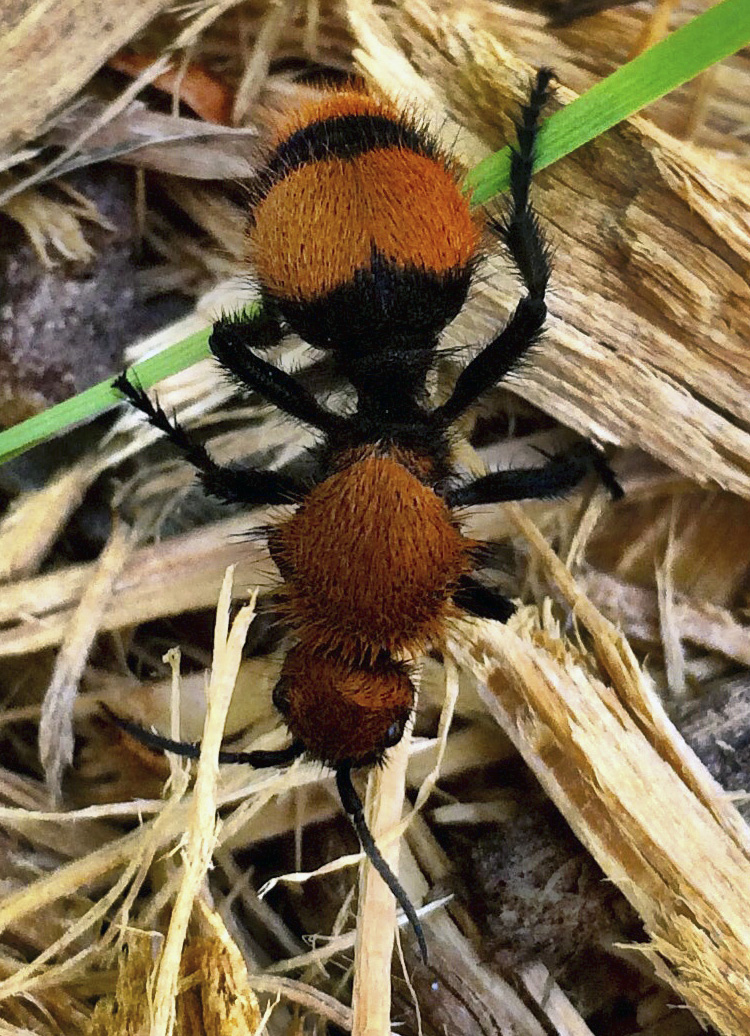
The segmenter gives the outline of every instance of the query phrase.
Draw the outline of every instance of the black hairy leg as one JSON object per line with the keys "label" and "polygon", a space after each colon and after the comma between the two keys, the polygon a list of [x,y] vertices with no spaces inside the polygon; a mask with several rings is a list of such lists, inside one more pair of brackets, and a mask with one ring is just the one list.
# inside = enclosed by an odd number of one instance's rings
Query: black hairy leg
{"label": "black hairy leg", "polygon": [[215,324],[209,340],[209,347],[220,364],[231,374],[234,381],[243,391],[254,390],[279,409],[293,417],[322,431],[327,435],[334,434],[343,427],[346,419],[322,407],[310,392],[288,374],[255,354],[250,347],[255,344],[255,329],[258,325],[261,331],[259,345],[266,346],[273,344],[269,329],[277,328],[279,342],[284,335],[279,321],[272,316],[264,317],[259,324],[255,317],[241,318],[224,316]]}
{"label": "black hairy leg", "polygon": [[594,447],[594,453],[592,459],[592,466],[596,472],[604,486],[608,491],[612,500],[616,501],[622,499],[625,495],[624,491],[606,457],[604,453]]}
{"label": "black hairy leg", "polygon": [[493,588],[485,586],[471,576],[463,576],[453,596],[453,602],[467,612],[477,617],[493,619],[505,623],[515,613],[516,607],[509,599]]}
{"label": "black hairy leg", "polygon": [[[134,722],[120,717],[105,706],[103,707],[111,721],[142,744],[151,749],[170,752],[185,758],[196,759],[200,758],[201,746],[200,742],[182,742],[158,734],[145,728]],[[241,752],[221,750],[219,754],[219,763],[228,764],[244,764],[256,768],[265,768],[288,765],[304,753],[304,748],[299,741],[294,741],[284,749]]]}
{"label": "black hairy leg", "polygon": [[545,294],[551,272],[549,249],[529,200],[539,116],[548,98],[552,72],[548,69],[540,69],[529,99],[516,122],[517,145],[511,152],[510,175],[510,199],[507,212],[502,218],[491,221],[491,225],[505,244],[523,280],[527,293],[519,302],[504,329],[467,366],[457,379],[451,397],[434,412],[434,419],[445,425],[450,424],[485,392],[501,381],[538,338],[542,330],[547,313]]}
{"label": "black hairy leg", "polygon": [[537,216],[528,200],[535,157],[535,146],[540,115],[549,97],[549,85],[553,75],[551,70],[542,68],[538,71],[535,83],[528,101],[522,109],[520,119],[516,124],[518,147],[512,151],[510,170],[510,204],[504,217],[494,219],[491,224],[504,242],[521,274],[530,297],[543,300],[550,276],[549,248],[539,227]]}
{"label": "black hairy leg", "polygon": [[213,460],[204,445],[196,440],[175,420],[171,420],[159,404],[151,400],[141,386],[130,381],[127,372],[123,372],[113,383],[114,388],[146,415],[152,425],[163,432],[197,470],[199,479],[206,492],[227,503],[242,503],[252,506],[290,503],[300,500],[305,494],[304,486],[293,479],[278,472],[257,470],[238,466],[221,466]]}
{"label": "black hairy leg", "polygon": [[376,870],[388,887],[403,910],[415,933],[424,964],[428,963],[428,953],[423,929],[416,912],[405,891],[379,850],[365,820],[363,804],[353,785],[351,777],[351,764],[342,762],[335,770],[337,787],[342,805],[350,820],[359,838],[363,850]]}
{"label": "black hairy leg", "polygon": [[591,443],[583,441],[571,449],[550,457],[545,465],[538,467],[512,469],[494,472],[464,484],[450,488],[444,497],[450,508],[533,499],[551,499],[562,496],[573,490],[589,473],[596,472],[615,501],[623,496],[623,492],[603,453]]}

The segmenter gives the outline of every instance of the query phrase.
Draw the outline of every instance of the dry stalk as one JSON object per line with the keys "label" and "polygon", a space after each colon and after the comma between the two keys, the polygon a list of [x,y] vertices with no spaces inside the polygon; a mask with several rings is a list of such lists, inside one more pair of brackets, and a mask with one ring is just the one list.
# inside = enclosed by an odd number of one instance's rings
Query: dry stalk
{"label": "dry stalk", "polygon": [[142,828],[106,845],[37,880],[24,888],[5,896],[0,905],[0,932],[28,915],[47,907],[66,896],[75,894],[82,886],[95,885],[108,873],[129,863],[142,841]]}
{"label": "dry stalk", "polygon": [[299,1005],[347,1031],[352,1030],[352,1011],[333,997],[305,983],[291,979],[264,974],[249,976],[250,985],[257,991],[282,996],[287,1000]]}
{"label": "dry stalk", "polygon": [[132,534],[130,529],[122,523],[116,522],[108,543],[95,565],[93,577],[87,586],[73,615],[56,659],[54,671],[43,702],[39,733],[40,754],[45,771],[48,787],[53,798],[59,798],[63,769],[72,762],[74,745],[73,730],[73,707],[79,684],[92,645],[99,631],[104,613],[111,600],[114,584],[129,556],[132,545]]}
{"label": "dry stalk", "polygon": [[0,94],[0,148],[27,140],[35,135],[49,116],[77,93],[93,74],[112,54],[131,40],[148,22],[169,5],[169,0],[127,0],[118,10],[118,16],[112,19],[110,11],[94,2],[81,3],[76,0],[64,0],[52,8],[43,0],[11,8],[0,48],[0,63],[6,72]]}
{"label": "dry stalk", "polygon": [[232,125],[242,124],[250,108],[263,87],[268,76],[268,72],[273,53],[286,25],[293,18],[296,8],[296,0],[282,0],[278,3],[271,5],[256,38],[252,54],[246,62],[244,73],[235,93],[232,114]]}
{"label": "dry stalk", "polygon": [[[263,512],[255,512],[252,517],[243,515],[133,552],[115,583],[113,598],[101,619],[100,630],[118,629],[168,615],[214,606],[227,565],[237,559],[237,547],[233,537],[263,523]],[[98,563],[91,562],[15,583],[4,591],[0,607],[0,622],[17,622],[14,626],[0,631],[0,657],[22,655],[60,644]],[[244,544],[237,572],[244,585],[254,582],[254,577],[268,580],[267,554],[259,544]]]}
{"label": "dry stalk", "polygon": [[521,975],[523,983],[548,1016],[558,1036],[593,1036],[592,1032],[579,1013],[554,980],[545,966],[540,961],[526,967]]}
{"label": "dry stalk", "polygon": [[[353,996],[353,1018],[352,1031],[355,1036],[387,1036],[391,1030],[391,962],[396,925],[396,903],[393,895],[368,860],[364,858],[361,868],[357,933],[355,943],[355,970]],[[406,775],[411,737],[410,723],[401,741],[389,754],[388,766],[374,769],[369,776],[366,806],[367,823],[376,839],[399,823],[403,808]],[[398,875],[399,840],[395,839],[381,849],[388,866]]]}
{"label": "dry stalk", "polygon": [[63,529],[66,522],[80,503],[86,491],[101,471],[88,457],[85,461],[75,465],[39,490],[23,494],[15,506],[11,507],[0,524],[0,582],[5,583],[34,573],[44,559]]}
{"label": "dry stalk", "polygon": [[640,668],[631,648],[618,629],[604,618],[581,591],[571,575],[518,505],[508,505],[508,513],[543,565],[550,580],[560,591],[574,614],[591,635],[597,659],[648,739],[655,745],[698,799],[730,835],[746,856],[750,857],[750,831],[734,808],[727,803],[722,791],[681,737],[669,720],[649,681]]}
{"label": "dry stalk", "polygon": [[[744,666],[750,666],[750,631],[745,623],[740,622],[730,610],[707,601],[692,599],[683,594],[675,593],[671,604],[673,622],[681,640],[687,641],[713,652],[720,653]],[[580,581],[589,599],[631,639],[658,643],[660,631],[657,592],[625,582],[605,573],[586,571]]]}
{"label": "dry stalk", "polygon": [[184,942],[195,899],[210,865],[217,835],[216,814],[219,766],[218,759],[226,719],[248,629],[255,615],[255,599],[240,611],[230,630],[229,621],[234,570],[231,566],[227,571],[219,598],[214,646],[214,657],[207,697],[208,705],[191,811],[185,840],[183,877],[175,901],[168,931],[156,974],[153,997],[152,1036],[171,1036],[176,1016],[176,997]]}

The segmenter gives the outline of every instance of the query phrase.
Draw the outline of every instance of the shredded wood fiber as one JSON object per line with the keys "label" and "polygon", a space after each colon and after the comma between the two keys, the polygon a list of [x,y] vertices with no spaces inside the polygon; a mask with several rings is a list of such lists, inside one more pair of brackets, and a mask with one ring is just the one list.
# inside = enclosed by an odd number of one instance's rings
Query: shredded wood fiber
{"label": "shredded wood fiber", "polygon": [[[285,643],[263,610],[278,579],[258,532],[274,514],[211,512],[196,522],[190,473],[131,412],[46,485],[20,494],[0,522],[0,668],[5,704],[0,720],[0,1027],[3,1033],[280,1033],[326,1022],[362,1034],[421,1031],[576,1036],[607,1032],[614,1003],[632,1006],[631,1030],[697,1036],[704,1020],[724,1036],[746,1036],[750,1019],[750,838],[744,820],[670,722],[687,712],[699,746],[701,702],[750,687],[750,435],[747,428],[750,235],[747,53],[537,176],[534,196],[555,248],[550,327],[530,358],[462,429],[477,447],[461,454],[468,468],[524,466],[572,441],[556,422],[609,446],[627,497],[617,506],[587,484],[565,501],[480,509],[466,519],[470,534],[500,543],[493,581],[524,605],[509,626],[467,620],[454,627],[446,656],[422,659],[414,736],[370,783],[369,818],[425,923],[433,970],[422,969],[402,931],[407,981],[392,961],[394,902],[361,856],[340,811],[330,773],[302,761],[281,772],[215,765],[221,733],[236,747],[278,748],[287,738],[270,701]],[[416,103],[469,165],[505,142],[534,65],[556,67],[560,105],[618,64],[659,26],[645,5],[618,8],[554,32],[536,11],[489,2],[324,0],[205,4],[175,15],[165,4],[125,5],[111,25],[87,2],[62,10],[67,34],[39,30],[40,4],[26,5],[6,42],[6,64],[34,74],[10,77],[0,119],[4,212],[25,229],[45,262],[88,255],[81,199],[49,188],[57,169],[107,153],[137,167],[151,266],[142,273],[147,292],[178,288],[196,297],[196,313],[129,350],[128,360],[182,338],[253,296],[246,279],[215,285],[237,271],[244,246],[243,207],[233,183],[257,162],[266,113],[319,88],[296,77],[297,64],[363,73],[377,91]],[[623,946],[613,946],[610,926],[583,947],[599,992],[548,965],[543,947],[530,959],[498,955],[466,847],[535,807],[518,782],[519,754],[611,883],[618,887],[644,927],[621,925]],[[252,396],[233,409],[230,388],[207,362],[159,387],[160,402],[205,434],[216,457],[280,467],[302,455],[312,437]],[[176,39],[180,75],[194,59],[228,87],[239,129],[200,126],[184,111],[173,117],[112,90],[108,72],[78,102],[88,77],[142,29],[135,51],[157,55]],[[466,310],[451,329],[432,391],[443,397],[465,357],[504,321],[519,293],[502,257],[493,256]],[[102,475],[112,479],[120,524],[99,556],[71,561],[65,541]],[[168,733],[204,743],[198,768],[147,752],[109,723],[100,703]],[[340,402],[342,388],[308,350],[291,340],[268,357]],[[33,135],[44,124],[58,148],[53,168]],[[258,588],[258,614],[229,612]],[[532,885],[513,889],[514,903],[550,892]],[[179,644],[181,674],[161,656]],[[509,943],[524,920],[503,916]],[[221,593],[215,645],[209,633]]]}

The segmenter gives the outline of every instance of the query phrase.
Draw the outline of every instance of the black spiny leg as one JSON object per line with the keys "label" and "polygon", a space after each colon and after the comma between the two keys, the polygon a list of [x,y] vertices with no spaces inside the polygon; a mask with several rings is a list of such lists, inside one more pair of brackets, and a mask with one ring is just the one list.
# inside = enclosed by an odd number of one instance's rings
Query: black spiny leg
{"label": "black spiny leg", "polygon": [[216,463],[202,444],[194,439],[178,422],[170,419],[159,404],[151,400],[141,386],[130,381],[126,371],[113,382],[114,387],[147,416],[151,424],[164,433],[198,471],[198,476],[206,492],[228,503],[242,503],[252,506],[289,503],[299,500],[305,493],[304,486],[288,476],[272,471],[260,471],[239,466],[222,466]]}
{"label": "black spiny leg", "polygon": [[548,69],[540,69],[529,99],[516,123],[517,147],[512,150],[510,170],[510,201],[506,215],[491,224],[506,245],[523,280],[527,293],[520,301],[503,331],[472,360],[457,379],[452,395],[445,404],[434,411],[434,418],[444,425],[450,424],[486,391],[500,381],[538,338],[542,330],[546,316],[545,294],[550,275],[549,250],[529,199],[539,115],[548,98],[552,72]]}
{"label": "black spiny leg", "polygon": [[570,450],[551,457],[544,466],[535,468],[521,468],[494,472],[460,486],[450,489],[445,495],[446,502],[450,508],[533,499],[550,499],[562,496],[571,491],[591,472],[597,473],[614,499],[623,497],[623,491],[602,452],[589,442],[583,441]]}
{"label": "black spiny leg", "polygon": [[413,929],[417,939],[423,962],[427,965],[428,953],[423,930],[415,909],[402,886],[379,851],[365,820],[363,805],[352,783],[350,763],[343,763],[336,767],[336,782],[343,808],[349,817],[358,836],[363,850],[374,867],[386,884],[403,910]]}
{"label": "black spiny leg", "polygon": [[459,585],[453,595],[454,603],[470,614],[482,618],[488,618],[505,623],[516,611],[515,605],[506,597],[494,589],[483,585],[477,580],[470,576],[463,576],[460,581]]}
{"label": "black spiny leg", "polygon": [[[340,430],[346,419],[321,406],[310,392],[288,374],[256,355],[250,345],[269,346],[275,329],[279,342],[284,332],[274,317],[268,316],[259,325],[253,318],[222,317],[214,326],[209,342],[209,347],[220,364],[232,375],[233,379],[242,389],[255,391],[277,407],[291,416],[322,431],[327,435]],[[260,330],[256,344],[256,328]]]}
{"label": "black spiny leg", "polygon": [[[181,742],[162,736],[116,714],[107,707],[103,706],[109,718],[119,727],[135,738],[138,742],[151,749],[165,751],[187,758],[196,759],[200,758],[201,746],[200,742]],[[257,768],[264,768],[287,765],[303,754],[304,750],[300,742],[293,741],[288,747],[276,750],[259,750],[247,752],[240,752],[220,750],[219,755],[219,762],[229,764],[245,764]]]}

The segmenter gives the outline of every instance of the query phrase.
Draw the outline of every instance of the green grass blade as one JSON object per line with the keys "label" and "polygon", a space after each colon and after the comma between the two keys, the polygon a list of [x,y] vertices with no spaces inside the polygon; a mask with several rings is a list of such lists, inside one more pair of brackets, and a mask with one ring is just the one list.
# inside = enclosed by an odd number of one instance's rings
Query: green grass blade
{"label": "green grass blade", "polygon": [[[750,43],[750,0],[725,0],[707,10],[613,73],[545,121],[540,130],[535,168],[540,169],[548,166],[740,49]],[[472,203],[482,204],[508,187],[510,152],[508,147],[482,161],[466,177],[466,188],[472,190]]]}
{"label": "green grass blade", "polygon": [[[10,460],[37,444],[83,420],[89,419],[122,401],[120,394],[113,389],[110,378],[47,410],[15,426],[0,433],[0,463]],[[131,367],[144,387],[149,388],[166,377],[188,367],[210,355],[208,344],[210,329],[205,329]]]}

